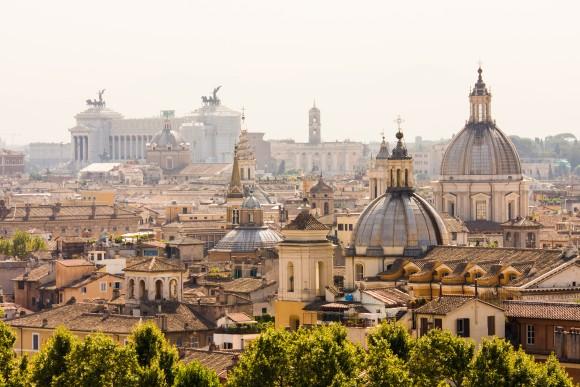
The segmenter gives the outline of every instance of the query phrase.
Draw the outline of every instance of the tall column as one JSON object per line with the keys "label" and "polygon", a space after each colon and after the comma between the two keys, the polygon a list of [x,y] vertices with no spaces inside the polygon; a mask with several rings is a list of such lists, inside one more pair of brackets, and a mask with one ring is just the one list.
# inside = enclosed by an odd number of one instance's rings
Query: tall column
{"label": "tall column", "polygon": [[126,156],[125,158],[126,160],[130,160],[130,136],[125,136],[125,152]]}
{"label": "tall column", "polygon": [[118,136],[113,136],[113,154],[112,156],[113,160],[118,160]]}
{"label": "tall column", "polygon": [[79,160],[78,143],[78,138],[77,136],[73,136],[74,152],[74,160],[77,161]]}
{"label": "tall column", "polygon": [[85,136],[84,139],[84,143],[85,149],[84,153],[85,157],[85,161],[89,162],[89,157],[88,140],[89,136]]}

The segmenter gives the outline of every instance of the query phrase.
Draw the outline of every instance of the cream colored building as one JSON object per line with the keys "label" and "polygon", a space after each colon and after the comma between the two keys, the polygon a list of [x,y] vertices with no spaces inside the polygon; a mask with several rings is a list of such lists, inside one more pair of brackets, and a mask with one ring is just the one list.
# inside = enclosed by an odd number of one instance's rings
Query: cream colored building
{"label": "cream colored building", "polygon": [[310,325],[318,323],[316,313],[303,310],[306,305],[318,299],[324,299],[327,287],[333,285],[333,245],[326,238],[329,229],[321,223],[309,213],[309,209],[306,205],[295,219],[281,230],[285,240],[278,244],[279,258],[279,280],[278,299],[275,303],[275,323],[277,328],[290,328],[295,329],[302,325]]}
{"label": "cream colored building", "polygon": [[441,166],[440,180],[432,182],[435,206],[439,212],[446,212],[453,217],[457,216],[466,221],[488,221],[500,223],[519,217],[526,217],[528,213],[528,197],[529,191],[528,182],[523,179],[521,164],[517,151],[508,136],[498,128],[491,114],[491,95],[482,79],[480,67],[478,80],[470,95],[470,117],[464,129],[452,139],[445,152]]}
{"label": "cream colored building", "polygon": [[415,310],[415,323],[414,336],[417,338],[425,334],[430,330],[436,328],[450,331],[457,336],[467,338],[472,340],[476,343],[481,343],[482,339],[496,336],[501,338],[505,337],[505,311],[499,307],[492,304],[473,297],[457,296],[444,296],[436,298]]}

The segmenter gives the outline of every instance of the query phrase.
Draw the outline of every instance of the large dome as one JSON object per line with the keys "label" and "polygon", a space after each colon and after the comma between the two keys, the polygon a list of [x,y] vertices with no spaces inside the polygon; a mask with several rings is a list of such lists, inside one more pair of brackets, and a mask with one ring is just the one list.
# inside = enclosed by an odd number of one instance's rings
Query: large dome
{"label": "large dome", "polygon": [[233,252],[253,252],[258,249],[267,248],[275,248],[283,239],[279,233],[265,226],[263,227],[239,227],[230,231],[215,245],[215,250],[223,250]]}
{"label": "large dome", "polygon": [[464,175],[491,175],[512,176],[521,174],[520,160],[514,145],[510,140],[494,123],[486,122],[478,122],[468,124],[451,142],[448,146],[443,157],[441,172],[442,177],[449,176],[457,177]]}
{"label": "large dome", "polygon": [[444,244],[448,243],[447,231],[441,218],[434,208],[418,195],[409,189],[399,191],[390,191],[377,198],[368,205],[359,217],[353,233],[350,250],[356,255],[375,256],[392,255],[419,256],[431,246]]}

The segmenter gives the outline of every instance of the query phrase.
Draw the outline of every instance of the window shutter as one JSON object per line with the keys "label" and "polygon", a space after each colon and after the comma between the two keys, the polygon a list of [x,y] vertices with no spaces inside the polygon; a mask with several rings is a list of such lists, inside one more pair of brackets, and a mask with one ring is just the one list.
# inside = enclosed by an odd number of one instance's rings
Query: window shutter
{"label": "window shutter", "polygon": [[470,322],[468,318],[464,319],[464,337],[470,337]]}
{"label": "window shutter", "polygon": [[494,335],[495,335],[495,316],[488,316],[487,318],[487,322],[488,334],[489,336]]}
{"label": "window shutter", "polygon": [[463,336],[463,329],[462,324],[463,320],[461,319],[457,319],[456,322],[456,332],[458,336]]}

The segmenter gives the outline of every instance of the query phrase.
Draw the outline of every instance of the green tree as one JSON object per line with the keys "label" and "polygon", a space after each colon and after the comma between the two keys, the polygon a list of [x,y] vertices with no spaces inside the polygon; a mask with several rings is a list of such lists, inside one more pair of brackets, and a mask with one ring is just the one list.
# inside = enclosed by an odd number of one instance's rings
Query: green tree
{"label": "green tree", "polygon": [[31,379],[37,386],[56,386],[61,385],[60,380],[67,370],[67,357],[75,348],[79,340],[64,327],[58,327],[37,355],[32,359],[32,368]]}
{"label": "green tree", "polygon": [[193,361],[188,364],[180,366],[175,377],[174,387],[218,387],[222,385],[215,371],[206,368],[196,361]]}
{"label": "green tree", "polygon": [[389,342],[382,338],[374,342],[374,343],[369,349],[364,362],[363,385],[367,387],[389,387],[393,386],[400,387],[410,387],[414,385],[408,369],[407,365],[399,356],[395,355],[391,349]]}
{"label": "green tree", "polygon": [[443,331],[439,329],[433,329],[417,340],[411,351],[409,362],[412,375],[414,378],[416,385],[427,386],[437,386],[441,381],[450,380],[456,386],[461,385],[464,378],[468,373],[470,364],[473,358],[475,346],[472,341],[457,337],[448,331]]}
{"label": "green tree", "polygon": [[26,256],[28,252],[28,247],[30,243],[31,239],[30,235],[23,231],[17,230],[14,235],[12,239],[13,251],[14,255],[22,258]]}
{"label": "green tree", "polygon": [[236,366],[228,377],[228,386],[243,387],[252,387],[260,385],[269,386],[291,386],[291,375],[290,358],[293,335],[291,332],[280,330],[268,329],[250,344],[249,348],[245,350]]}
{"label": "green tree", "polygon": [[543,371],[541,376],[538,381],[538,385],[549,387],[573,387],[573,382],[572,380],[564,369],[560,364],[555,355],[551,354],[547,359],[543,367]]}
{"label": "green tree", "polygon": [[374,328],[370,333],[367,339],[367,342],[369,349],[377,345],[384,346],[382,341],[386,341],[387,347],[397,356],[406,361],[409,357],[413,341],[406,328],[401,324],[394,322],[388,322],[386,321]]}
{"label": "green tree", "polygon": [[164,335],[154,323],[150,322],[139,324],[134,330],[130,338],[130,344],[133,348],[137,356],[138,365],[143,369],[147,369],[153,367],[157,367],[163,371],[167,385],[171,386],[173,384],[177,365],[178,365],[179,357],[176,349],[167,342]]}
{"label": "green tree", "polygon": [[300,329],[293,334],[293,344],[291,362],[293,371],[292,386],[307,387],[343,386],[354,382],[361,357],[356,348],[347,338],[347,331],[342,325],[334,324],[327,326],[323,326],[312,329]]}
{"label": "green tree", "polygon": [[11,330],[9,326],[4,323],[5,322],[0,321],[0,380],[5,383],[10,380],[11,375],[15,371],[16,365],[15,356],[13,348],[14,343],[16,339],[14,334]]}
{"label": "green tree", "polygon": [[139,377],[139,367],[135,351],[129,346],[120,346],[109,337],[100,333],[89,335],[80,343],[73,348],[72,352],[66,356],[67,368],[61,382],[68,387],[105,386],[109,387],[116,386],[130,387],[138,385]]}
{"label": "green tree", "polygon": [[6,382],[7,387],[30,387],[30,370],[28,356],[24,355],[15,361],[16,366],[12,370],[11,374],[9,378]]}
{"label": "green tree", "polygon": [[166,387],[171,386],[167,384],[166,377],[164,372],[156,362],[150,366],[142,369],[140,371],[138,386],[141,387]]}

